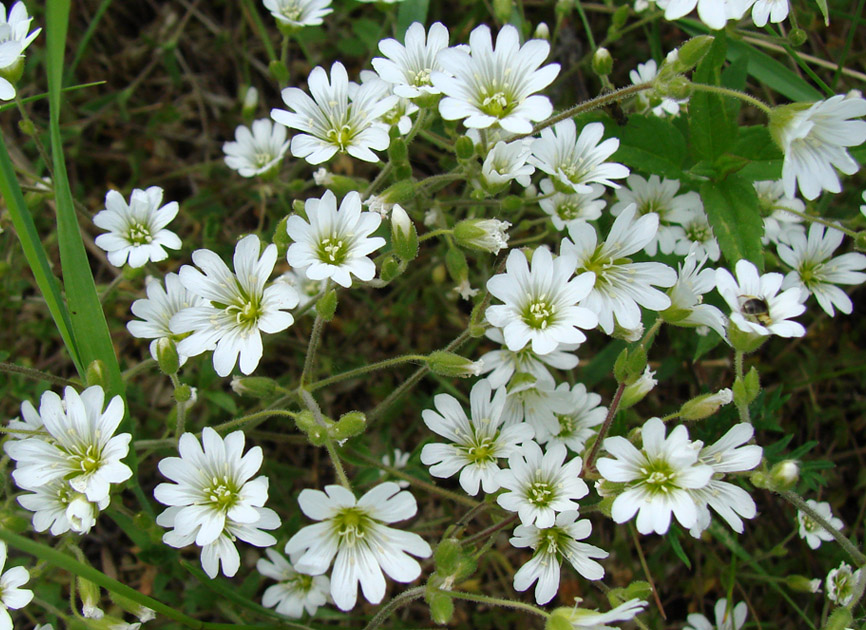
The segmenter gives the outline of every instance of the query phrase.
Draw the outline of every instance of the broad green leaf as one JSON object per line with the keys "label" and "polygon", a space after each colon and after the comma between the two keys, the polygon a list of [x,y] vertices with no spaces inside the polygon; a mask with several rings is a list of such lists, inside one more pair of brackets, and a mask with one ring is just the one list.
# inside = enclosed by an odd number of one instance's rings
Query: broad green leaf
{"label": "broad green leaf", "polygon": [[620,146],[612,159],[644,172],[657,174],[664,177],[679,179],[683,177],[682,166],[687,154],[687,145],[682,133],[669,121],[653,116],[634,115],[629,118],[627,125],[619,131]]}
{"label": "broad green leaf", "polygon": [[742,127],[736,143],[731,149],[731,153],[748,161],[738,174],[751,181],[773,180],[781,178],[782,156],[781,151],[771,139],[768,129],[762,125]]}
{"label": "broad green leaf", "polygon": [[[689,127],[691,148],[696,158],[713,162],[727,150],[736,139],[738,128],[735,116],[737,112],[730,109],[722,96],[710,93],[695,91],[691,96],[689,105],[690,119]],[[694,83],[717,86],[721,85],[722,66],[725,60],[726,46],[726,38],[720,35],[716,37],[709,51],[697,66],[693,76]]]}
{"label": "broad green leaf", "polygon": [[701,188],[701,195],[708,218],[723,254],[732,267],[739,259],[747,259],[756,264],[759,269],[763,269],[763,254],[761,242],[763,223],[759,212],[757,195],[751,182],[737,174],[732,174],[724,179],[716,182],[705,182]]}
{"label": "broad green leaf", "polygon": [[58,281],[51,270],[51,266],[27,205],[24,199],[2,136],[0,134],[0,191],[8,209],[16,232],[29,266],[56,325],[69,355],[74,363],[79,374],[83,375],[87,364],[82,363],[75,341],[71,320],[65,303],[62,298]]}
{"label": "broad green leaf", "polygon": [[413,22],[418,22],[426,26],[429,0],[404,0],[399,6],[397,17],[396,37],[400,42],[404,41],[406,31]]}

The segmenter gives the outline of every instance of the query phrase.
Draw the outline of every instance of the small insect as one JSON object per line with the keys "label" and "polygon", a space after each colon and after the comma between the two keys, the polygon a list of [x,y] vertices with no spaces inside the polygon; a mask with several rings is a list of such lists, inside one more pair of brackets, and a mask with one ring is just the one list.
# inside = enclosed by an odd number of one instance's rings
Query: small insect
{"label": "small insect", "polygon": [[772,323],[772,319],[769,315],[769,307],[766,301],[762,298],[751,296],[740,296],[741,309],[746,318],[750,321],[764,325],[768,325]]}

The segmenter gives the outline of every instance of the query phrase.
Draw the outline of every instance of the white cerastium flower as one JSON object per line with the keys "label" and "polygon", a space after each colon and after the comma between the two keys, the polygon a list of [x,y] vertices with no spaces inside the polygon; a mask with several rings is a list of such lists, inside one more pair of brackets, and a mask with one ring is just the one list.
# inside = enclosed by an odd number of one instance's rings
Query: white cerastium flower
{"label": "white cerastium flower", "polygon": [[823,189],[836,194],[841,192],[841,185],[834,168],[849,176],[857,172],[859,165],[849,154],[845,147],[857,146],[866,141],[866,121],[856,119],[866,116],[866,101],[857,90],[844,95],[836,95],[828,99],[811,104],[799,103],[774,108],[770,116],[770,132],[784,154],[782,178],[786,195],[793,198],[796,186],[808,201],[817,198]]}
{"label": "white cerastium flower", "polygon": [[599,323],[596,314],[576,305],[589,294],[595,280],[594,273],[583,273],[573,278],[574,259],[567,256],[554,257],[544,246],[533,251],[531,266],[522,250],[512,250],[506,261],[506,272],[488,279],[487,287],[491,294],[505,304],[489,306],[485,315],[491,324],[502,329],[506,346],[512,351],[517,351],[530,344],[534,353],[541,355],[555,351],[560,344],[582,343],[587,338],[579,329],[592,329]]}
{"label": "white cerastium flower", "polygon": [[84,494],[89,502],[101,503],[109,497],[110,484],[124,482],[132,476],[132,470],[120,461],[127,455],[131,438],[129,433],[114,434],[124,415],[124,405],[121,396],[114,396],[104,408],[105,393],[101,386],[94,385],[79,393],[71,387],[65,387],[63,399],[54,392],[43,392],[39,411],[47,436],[37,436],[6,442],[5,447],[6,454],[18,464],[12,474],[17,484],[23,488],[31,490],[57,480],[66,480],[76,493]]}
{"label": "white cerastium flower", "polygon": [[[655,116],[662,117],[669,115],[674,116],[679,114],[681,106],[687,103],[688,99],[679,100],[668,97],[660,97],[651,90],[645,90],[638,93],[635,99],[638,105],[637,109],[638,113],[652,112]],[[644,63],[639,63],[636,68],[629,72],[629,77],[633,85],[638,85],[654,81],[658,75],[658,64],[653,58]]]}
{"label": "white cerastium flower", "polygon": [[264,550],[269,559],[261,558],[257,561],[256,569],[259,573],[278,582],[268,587],[263,594],[263,605],[269,608],[273,607],[279,613],[295,619],[302,617],[305,610],[310,615],[315,614],[316,610],[327,602],[331,585],[328,577],[323,575],[312,576],[297,572],[293,565],[301,555],[296,553],[290,561],[272,548],[268,548]]}
{"label": "white cerastium flower", "polygon": [[747,616],[748,610],[745,602],[741,602],[735,606],[728,606],[728,601],[725,597],[716,602],[714,608],[715,624],[711,623],[707,617],[700,613],[692,613],[687,616],[688,625],[683,630],[740,630],[744,624]]}
{"label": "white cerastium flower", "polygon": [[577,510],[579,506],[576,501],[588,494],[587,484],[579,477],[582,469],[582,458],[574,457],[566,463],[567,449],[563,444],[550,444],[545,453],[535,441],[528,441],[516,452],[508,458],[508,468],[497,472],[497,484],[508,491],[497,496],[497,503],[507,510],[518,513],[522,524],[544,528],[553,527],[557,513],[569,510]]}
{"label": "white cerastium flower", "polygon": [[282,92],[283,101],[292,111],[273,108],[270,115],[276,122],[302,132],[291,139],[291,151],[294,156],[304,158],[309,164],[319,164],[331,159],[338,151],[364,161],[375,162],[379,159],[372,150],[386,150],[390,142],[387,130],[374,123],[397,103],[398,97],[393,95],[380,98],[382,91],[375,81],[363,84],[353,91],[350,99],[350,87],[347,72],[342,63],[335,61],[331,68],[330,79],[324,67],[316,66],[309,75],[308,84],[312,98],[299,88],[287,87]]}
{"label": "white cerastium flower", "polygon": [[[203,547],[202,564],[209,576],[216,576],[218,557],[222,560],[224,574],[231,577],[237,569],[240,560],[233,542],[236,537],[259,546],[270,546],[277,542],[272,536],[258,532],[257,528],[273,529],[280,524],[274,512],[263,507],[268,497],[268,479],[263,475],[253,478],[261,466],[263,458],[261,447],[256,446],[243,453],[245,440],[243,431],[236,431],[223,438],[213,428],[204,427],[200,443],[193,433],[184,433],[178,443],[179,457],[169,457],[159,461],[159,471],[173,483],[161,483],[154,490],[154,499],[170,507],[158,516],[157,523],[172,529],[163,535],[164,542],[175,547],[182,547],[192,543]],[[263,540],[247,535],[253,529]]]}
{"label": "white cerastium flower", "polygon": [[563,560],[567,560],[582,577],[592,580],[602,579],[605,569],[593,559],[602,559],[608,556],[607,552],[595,546],[580,541],[587,538],[591,532],[591,524],[589,520],[578,520],[579,514],[577,510],[569,510],[557,514],[554,525],[548,528],[540,528],[535,525],[518,525],[510,542],[516,548],[532,547],[535,555],[514,574],[514,589],[523,592],[536,582],[535,595],[536,602],[540,605],[548,603],[558,592],[560,580],[560,568]]}
{"label": "white cerastium flower", "polygon": [[549,215],[554,228],[559,231],[565,230],[570,223],[576,221],[591,221],[599,218],[607,202],[601,198],[605,191],[604,185],[596,184],[590,185],[591,192],[585,193],[563,193],[556,190],[553,181],[546,177],[540,183],[540,188],[545,198],[539,200],[539,205],[544,212]]}
{"label": "white cerastium flower", "polygon": [[690,493],[693,489],[705,487],[713,475],[713,468],[698,461],[699,447],[690,441],[686,427],[680,424],[665,438],[666,428],[660,418],[651,418],[644,424],[641,432],[643,447],[640,451],[624,437],[615,436],[606,438],[603,444],[605,450],[616,458],[600,458],[596,464],[599,472],[606,481],[625,484],[625,488],[613,501],[611,516],[618,524],[628,521],[637,513],[637,530],[643,534],[666,534],[673,514],[685,528],[691,528],[697,522],[699,505]]}
{"label": "white cerastium flower", "polygon": [[619,186],[610,180],[625,178],[629,173],[629,169],[621,164],[606,161],[619,147],[619,139],[610,137],[599,144],[604,134],[604,126],[600,123],[591,123],[584,126],[578,138],[575,124],[572,119],[566,119],[542,130],[541,137],[535,140],[531,147],[532,155],[528,160],[540,170],[550,175],[556,189],[564,193],[580,193],[587,194],[593,191],[591,184],[596,183],[615,188]]}
{"label": "white cerastium flower", "polygon": [[69,531],[81,534],[87,534],[95,524],[98,513],[108,507],[110,500],[107,496],[100,501],[92,502],[83,494],[74,490],[66,479],[56,479],[29,489],[33,494],[23,494],[18,497],[18,502],[26,509],[34,512],[32,520],[34,530],[38,532],[49,530],[51,534],[56,536]]}
{"label": "white cerastium flower", "polygon": [[436,57],[443,71],[433,71],[431,78],[432,84],[446,96],[439,103],[440,114],[444,120],[463,120],[465,127],[482,129],[496,125],[513,134],[529,134],[532,130],[532,123],[548,118],[553,110],[551,102],[546,96],[534,94],[551,84],[559,72],[560,64],[550,64],[540,67],[549,55],[551,45],[546,41],[534,38],[521,46],[519,31],[512,25],[503,25],[493,45],[490,27],[480,24],[470,34],[469,52],[460,47],[443,49]]}
{"label": "white cerastium flower", "polygon": [[658,7],[665,10],[665,19],[670,20],[676,20],[682,18],[697,7],[698,16],[703,23],[715,30],[723,29],[729,19],[740,19],[748,8],[753,4],[754,0],[655,0]]}
{"label": "white cerastium flower", "polygon": [[407,583],[417,579],[421,572],[420,564],[412,557],[425,558],[432,554],[431,547],[419,535],[394,528],[386,525],[415,516],[418,504],[409,491],[401,491],[397,483],[385,482],[376,486],[357,499],[351,491],[339,485],[325,485],[325,492],[309,489],[302,490],[298,498],[299,507],[308,517],[321,522],[301,528],[287,543],[285,551],[292,556],[299,555],[294,564],[297,571],[315,576],[325,573],[333,562],[330,585],[331,598],[342,611],[350,610],[356,605],[358,584],[369,603],[380,603],[385,593],[385,581],[383,571],[397,582]]}
{"label": "white cerastium flower", "polygon": [[550,616],[560,618],[571,624],[572,630],[616,630],[608,623],[631,620],[647,606],[647,602],[636,598],[627,601],[604,613],[594,610],[580,608],[581,598],[575,598],[575,605],[571,607],[556,608]]}
{"label": "white cerastium flower", "polygon": [[425,409],[422,413],[423,421],[431,431],[448,439],[450,443],[434,443],[424,445],[421,454],[421,462],[430,467],[430,474],[435,477],[448,478],[460,471],[459,482],[464,491],[473,496],[477,494],[480,486],[486,494],[493,493],[500,487],[496,474],[500,471],[498,460],[519,452],[519,446],[533,438],[533,429],[522,422],[503,428],[503,415],[506,393],[504,387],[493,392],[487,379],[476,382],[470,392],[470,416],[468,417],[459,402],[449,394],[437,394],[434,398],[435,410]]}
{"label": "white cerastium flower", "polygon": [[568,412],[554,414],[558,424],[558,431],[550,431],[547,424],[538,425],[536,439],[539,443],[554,444],[562,444],[575,453],[579,454],[583,451],[586,441],[596,433],[595,427],[603,423],[607,414],[607,407],[600,406],[601,396],[595,393],[588,393],[585,384],[578,383],[570,387],[568,383],[561,383],[556,387],[556,392],[562,394],[568,405]]}
{"label": "white cerastium flower", "polygon": [[[835,537],[803,511],[798,510],[797,515],[797,521],[799,525],[798,535],[803,538],[811,549],[818,549],[823,542],[833,541]],[[844,529],[844,524],[842,520],[832,514],[831,505],[827,502],[818,502],[810,499],[805,502],[810,508],[825,519],[827,522],[838,530]]]}
{"label": "white cerastium flower", "polygon": [[121,267],[126,264],[133,268],[140,267],[149,261],[158,262],[166,259],[168,255],[164,248],[180,249],[182,242],[176,234],[164,228],[178,215],[179,203],[172,201],[162,207],[163,189],[157,186],[152,186],[145,190],[133,189],[128,205],[119,191],[111,190],[106,194],[105,202],[106,208],[93,217],[94,225],[109,232],[97,236],[94,241],[100,248],[106,251],[109,262],[114,266]]}
{"label": "white cerastium flower", "polygon": [[247,178],[257,176],[264,175],[276,170],[289,148],[289,143],[287,139],[287,128],[282,125],[274,125],[270,119],[259,119],[252,123],[251,129],[242,124],[235,129],[235,141],[224,143],[223,147],[225,164],[235,170],[242,176]]}
{"label": "white cerastium flower", "polygon": [[568,227],[570,237],[562,240],[561,253],[576,259],[576,273],[593,272],[595,277],[594,285],[580,305],[598,314],[600,328],[607,334],[612,334],[615,324],[624,329],[638,329],[641,323],[640,305],[651,310],[661,311],[671,306],[670,298],[652,286],[670,287],[675,284],[677,276],[673,269],[661,263],[653,262],[635,263],[628,257],[644,248],[654,236],[658,228],[658,215],[653,213],[642,216],[637,216],[636,207],[632,205],[624,209],[614,222],[606,240],[600,244],[594,227],[587,223],[575,222]]}
{"label": "white cerastium flower", "polygon": [[414,21],[408,28],[405,35],[405,45],[391,38],[381,40],[378,45],[379,50],[386,56],[373,58],[371,62],[374,69],[383,80],[392,84],[394,94],[403,98],[413,99],[427,95],[437,95],[442,92],[431,83],[431,74],[442,69],[437,60],[439,52],[448,47],[449,34],[447,28],[439,22],[433,23],[426,34],[423,24]]}
{"label": "white cerastium flower", "polygon": [[784,189],[784,184],[782,180],[766,180],[754,182],[754,186],[758,199],[759,208],[764,217],[762,243],[766,245],[771,242],[775,244],[782,242],[789,243],[791,235],[798,233],[805,234],[805,229],[802,224],[803,218],[796,213],[804,214],[806,207],[803,201],[794,197],[787,196]]}
{"label": "white cerastium flower", "polygon": [[780,243],[777,248],[779,258],[793,270],[786,275],[781,288],[799,287],[805,294],[810,294],[814,296],[823,310],[831,317],[835,315],[834,307],[844,314],[851,314],[854,305],[844,290],[834,285],[841,284],[860,284],[866,281],[866,274],[861,270],[866,269],[866,256],[856,252],[850,252],[833,258],[833,253],[841,244],[844,236],[841,231],[814,223],[809,227],[808,238],[801,233],[792,234],[788,241],[790,246]]}
{"label": "white cerastium flower", "polygon": [[[171,332],[170,321],[175,314],[186,308],[203,305],[204,301],[198,296],[187,291],[176,273],[170,272],[164,278],[165,288],[158,279],[149,276],[146,280],[146,298],[135,300],[131,306],[131,313],[142,320],[133,320],[127,323],[128,330],[134,337],[154,339],[149,346],[150,354],[157,361],[157,345],[160,339],[181,340]],[[187,355],[178,353],[179,365],[183,365],[187,359]]]}
{"label": "white cerastium flower", "polygon": [[20,78],[23,71],[23,52],[37,36],[41,31],[41,27],[28,33],[32,19],[28,14],[25,4],[21,2],[16,2],[7,15],[5,4],[0,3],[0,100],[8,101],[15,98],[16,90],[13,82]]}
{"label": "white cerastium flower", "polygon": [[855,587],[859,581],[861,573],[863,569],[852,570],[851,566],[844,562],[842,562],[839,567],[830,571],[826,578],[825,584],[827,596],[830,600],[841,606],[846,606],[854,599]]}
{"label": "white cerastium flower", "polygon": [[722,338],[726,337],[726,318],[717,307],[703,303],[703,296],[716,288],[716,277],[715,270],[702,268],[708,255],[699,255],[700,248],[695,244],[678,268],[677,281],[668,292],[672,305],[660,313],[666,322],[677,326],[690,327],[707,326],[719,334]]}
{"label": "white cerastium flower", "polygon": [[213,349],[213,364],[217,374],[223,377],[229,375],[239,359],[241,373],[249,375],[258,365],[263,353],[261,333],[273,334],[287,329],[295,319],[285,310],[295,307],[299,300],[298,292],[286,282],[276,282],[266,285],[276,263],[277,245],[269,244],[262,253],[258,235],[248,235],[237,243],[233,259],[234,273],[217,254],[207,249],[196,250],[191,256],[198,269],[185,264],[179,271],[180,280],[189,293],[200,297],[204,303],[178,311],[170,320],[170,327],[173,334],[193,333],[180,341],[177,348],[179,355],[194,356]]}
{"label": "white cerastium flower", "polygon": [[263,0],[263,4],[276,20],[278,25],[290,31],[299,29],[308,26],[315,26],[323,24],[323,18],[333,12],[331,6],[331,0]]}
{"label": "white cerastium flower", "polygon": [[[489,373],[486,379],[494,390],[507,384],[515,373],[523,373],[530,374],[538,380],[545,380],[553,382],[553,377],[545,366],[549,366],[562,370],[567,370],[576,367],[579,360],[574,352],[577,348],[577,344],[561,344],[557,350],[543,355],[537,355],[531,350],[531,346],[525,346],[517,351],[512,351],[506,348],[488,352],[481,357],[482,367],[482,373]],[[504,338],[500,329],[491,327],[485,331],[485,336],[497,343],[504,344]]]}
{"label": "white cerastium flower", "polygon": [[[33,597],[33,592],[28,589],[19,588],[29,580],[30,576],[29,572],[26,568],[18,566],[9,569],[0,575],[0,630],[12,630],[13,624],[7,609],[19,609],[29,604]],[[7,558],[7,546],[5,542],[0,542],[0,571],[4,569]]]}
{"label": "white cerastium flower", "polygon": [[286,223],[287,234],[295,242],[288,247],[287,258],[290,265],[303,271],[310,280],[322,280],[329,278],[343,287],[351,287],[353,274],[360,281],[369,281],[376,275],[375,263],[367,256],[385,244],[384,238],[370,235],[378,228],[382,218],[377,212],[362,211],[360,194],[352,190],[342,201],[338,210],[334,193],[326,191],[320,199],[308,199],[305,203],[305,211],[309,222],[297,215],[290,216]]}

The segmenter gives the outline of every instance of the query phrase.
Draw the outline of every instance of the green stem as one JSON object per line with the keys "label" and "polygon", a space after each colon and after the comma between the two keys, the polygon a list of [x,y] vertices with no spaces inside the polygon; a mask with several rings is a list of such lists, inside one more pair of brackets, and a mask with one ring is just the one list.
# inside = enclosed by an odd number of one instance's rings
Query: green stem
{"label": "green stem", "polygon": [[6,362],[0,362],[0,372],[15,374],[20,375],[33,380],[49,382],[56,385],[80,388],[82,385],[79,381],[56,376],[35,369]]}
{"label": "green stem", "polygon": [[[735,353],[735,376],[736,380],[744,384],[744,352],[737,350]],[[744,402],[736,404],[741,422],[751,424],[750,413],[748,404]]]}
{"label": "green stem", "polygon": [[620,383],[617,389],[608,411],[606,418],[600,429],[589,455],[584,463],[581,476],[584,477],[593,467],[595,459],[601,446],[603,440],[612,423],[626,387],[626,383]]}
{"label": "green stem", "polygon": [[[453,181],[461,179],[462,175],[462,168],[460,171],[430,176],[420,181],[417,186],[418,192],[427,191],[436,187],[437,186],[442,187]],[[433,193],[432,189],[428,191]]]}
{"label": "green stem", "polygon": [[690,83],[690,87],[695,90],[705,92],[717,94],[741,100],[759,109],[768,116],[772,113],[772,108],[762,101],[741,91],[736,90],[719,86],[709,85],[697,83]]}
{"label": "green stem", "polygon": [[390,173],[393,169],[392,162],[389,161],[380,171],[362,195],[362,200],[365,200],[371,196]]}
{"label": "green stem", "polygon": [[441,228],[426,233],[422,235],[418,238],[419,243],[436,237],[444,235],[453,233],[452,229],[445,228]]}
{"label": "green stem", "polygon": [[859,568],[866,566],[866,556],[847,538],[836,528],[831,525],[825,518],[813,509],[797,494],[791,491],[785,490],[778,490],[777,493],[788,501],[833,536],[833,537],[848,554]]}
{"label": "green stem", "polygon": [[378,610],[363,630],[374,630],[380,626],[385,620],[399,608],[423,597],[426,587],[420,586],[404,591],[396,596]]}
{"label": "green stem", "polygon": [[809,222],[814,222],[839,231],[852,238],[857,238],[858,234],[856,231],[844,227],[838,224],[824,218],[811,215],[786,207],[776,207],[775,210],[779,210],[793,214]]}
{"label": "green stem", "polygon": [[428,109],[422,108],[417,116],[412,128],[410,130],[405,139],[407,146],[413,141],[422,128],[422,127],[426,120],[428,113]]}
{"label": "green stem", "polygon": [[576,2],[574,6],[577,10],[587,36],[589,47],[594,53],[597,49],[596,43],[585,12],[581,2]]}
{"label": "green stem", "polygon": [[[324,324],[323,318],[317,313],[313,326],[308,346],[303,369],[299,382],[299,387],[304,387],[306,380],[311,372]],[[324,291],[327,293],[327,286]]]}
{"label": "green stem", "polygon": [[324,445],[328,453],[340,484],[351,492],[352,488],[344,469],[336,449],[330,436],[327,431],[327,426],[317,402],[310,392],[301,389],[300,392],[301,397],[307,407],[312,413],[318,425],[323,428]]}
{"label": "green stem", "polygon": [[[216,432],[221,433],[244,425],[259,420],[274,416],[282,416],[294,418],[298,415],[288,410],[272,409],[268,409],[256,412],[231,420],[213,427]],[[135,441],[134,448],[138,450],[153,448],[168,447],[174,445],[177,441],[170,439],[147,439]],[[201,437],[201,431],[195,433],[196,437]]]}
{"label": "green stem", "polygon": [[306,391],[311,392],[321,388],[329,386],[335,383],[357,377],[373,371],[379,370],[403,363],[412,362],[422,362],[427,358],[423,355],[419,355],[409,354],[387,359],[371,364],[357,368],[311,383],[305,387]]}
{"label": "green stem", "polygon": [[437,589],[449,596],[458,599],[495,606],[515,609],[529,612],[546,619],[550,616],[547,612],[535,606],[521,602],[468,593],[460,591],[454,591]]}
{"label": "green stem", "polygon": [[476,541],[477,540],[487,540],[496,532],[507,527],[518,519],[519,515],[515,513],[492,525],[466,538],[461,540],[461,544],[468,544]]}

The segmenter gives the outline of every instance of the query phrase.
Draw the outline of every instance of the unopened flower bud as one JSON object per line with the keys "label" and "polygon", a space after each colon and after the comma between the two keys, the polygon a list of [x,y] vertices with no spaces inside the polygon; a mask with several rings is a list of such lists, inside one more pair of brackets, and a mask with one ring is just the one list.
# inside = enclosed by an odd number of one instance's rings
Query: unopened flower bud
{"label": "unopened flower bud", "polygon": [[151,609],[144,606],[128,598],[113,592],[109,592],[109,596],[114,603],[127,612],[137,617],[142,624],[155,619],[155,612]]}
{"label": "unopened flower bud", "polygon": [[466,378],[480,375],[483,366],[482,361],[472,361],[457,354],[445,351],[435,351],[426,357],[426,361],[428,366],[432,372],[441,376]]}
{"label": "unopened flower bud", "polygon": [[334,426],[330,428],[330,434],[333,439],[342,441],[361,434],[366,428],[366,417],[364,413],[359,411],[352,411],[342,415]]}
{"label": "unopened flower bud", "polygon": [[246,120],[251,120],[255,115],[258,102],[258,91],[254,86],[249,86],[244,92],[242,104],[242,117]]}
{"label": "unopened flower bud", "polygon": [[793,574],[785,577],[785,583],[790,589],[797,592],[812,593],[816,593],[820,591],[821,583],[820,579],[810,579],[801,575]]}
{"label": "unopened flower bud", "polygon": [[80,534],[87,534],[95,524],[99,509],[98,506],[88,501],[84,494],[77,493],[68,501],[65,512],[65,516],[70,523],[70,530]]}
{"label": "unopened flower bud", "polygon": [[653,378],[656,372],[651,370],[647,364],[643,375],[625,388],[620,403],[620,409],[626,409],[640,402],[657,384],[657,380]]}
{"label": "unopened flower bud", "polygon": [[430,609],[431,620],[438,625],[444,625],[448,624],[452,617],[454,612],[453,598],[446,593],[440,590],[431,590],[427,598]]}
{"label": "unopened flower bud", "polygon": [[644,328],[643,324],[639,322],[635,328],[628,328],[622,327],[616,319],[614,321],[614,329],[611,336],[616,339],[620,339],[630,343],[638,342],[642,337],[644,332]]}
{"label": "unopened flower bud", "polygon": [[407,203],[413,200],[416,194],[416,188],[413,182],[404,180],[396,182],[386,189],[379,195],[384,202],[390,204],[402,204]]}
{"label": "unopened flower bud", "polygon": [[381,281],[385,283],[389,283],[404,272],[405,266],[395,255],[387,255],[382,262],[379,276]]}
{"label": "unopened flower bud", "polygon": [[270,62],[268,70],[270,75],[275,79],[278,85],[284,85],[288,84],[289,76],[289,72],[284,62],[277,59],[275,59]]}
{"label": "unopened flower bud", "polygon": [[278,385],[274,380],[267,377],[234,377],[231,381],[230,386],[235,393],[242,396],[246,396],[263,399],[273,397],[277,390]]}
{"label": "unopened flower bud", "polygon": [[677,59],[673,65],[674,72],[678,74],[689,71],[697,65],[709,50],[714,40],[714,36],[704,35],[691,38],[678,49]]}
{"label": "unopened flower bud", "polygon": [[176,374],[179,368],[179,358],[175,342],[169,337],[163,337],[156,340],[155,349],[156,357],[160,370],[165,374],[169,376]]}
{"label": "unopened flower bud", "polygon": [[548,25],[544,22],[540,22],[536,27],[534,32],[533,37],[538,39],[549,40],[550,38],[550,31]]}
{"label": "unopened flower bud", "polygon": [[724,388],[713,394],[705,394],[694,398],[683,404],[679,412],[679,417],[683,420],[701,420],[710,416],[717,412],[720,407],[730,403],[733,398],[732,389]]}
{"label": "unopened flower bud", "polygon": [[513,0],[493,0],[493,13],[498,22],[507,23],[511,21],[513,6]]}
{"label": "unopened flower bud", "polygon": [[85,618],[97,620],[103,618],[104,614],[103,610],[99,608],[99,605],[101,597],[99,587],[94,583],[79,576],[76,579],[79,595],[82,605],[82,614]]}
{"label": "unopened flower bud", "polygon": [[471,138],[467,136],[461,136],[456,139],[455,148],[458,159],[463,160],[471,160],[475,154],[475,146]]}
{"label": "unopened flower bud", "polygon": [[85,382],[88,387],[96,385],[106,388],[107,384],[107,377],[105,364],[102,360],[96,359],[87,366],[85,373]]}
{"label": "unopened flower bud", "polygon": [[473,249],[498,254],[501,248],[507,247],[508,236],[506,231],[512,224],[494,219],[467,219],[458,223],[454,228],[453,235],[459,245]]}
{"label": "unopened flower bud", "polygon": [[850,609],[846,606],[839,606],[832,612],[822,630],[851,630],[854,624],[853,615]]}
{"label": "unopened flower bud", "polygon": [[179,384],[174,391],[174,396],[175,400],[179,403],[184,403],[188,402],[192,398],[193,390],[189,385],[185,384]]}
{"label": "unopened flower bud", "polygon": [[596,75],[601,76],[607,76],[611,73],[613,66],[613,60],[611,55],[607,48],[599,47],[595,52],[592,59],[592,68]]}
{"label": "unopened flower bud", "polygon": [[799,463],[793,460],[784,460],[774,465],[770,471],[770,475],[769,479],[773,489],[780,490],[789,490],[796,484],[799,479]]}
{"label": "unopened flower bud", "polygon": [[391,224],[392,247],[397,256],[407,262],[412,260],[417,256],[419,247],[417,233],[415,227],[407,213],[399,204],[395,204],[392,209],[390,218]]}
{"label": "unopened flower bud", "polygon": [[458,285],[468,279],[468,264],[465,255],[462,250],[452,246],[446,253],[445,260],[446,268],[454,283]]}
{"label": "unopened flower bud", "polygon": [[794,28],[789,32],[788,37],[788,41],[793,47],[798,47],[804,44],[808,40],[808,35],[806,31],[802,29],[798,28]]}

